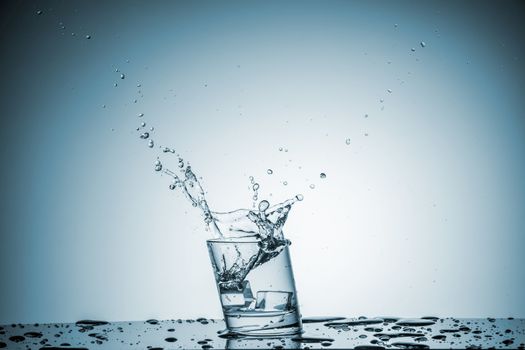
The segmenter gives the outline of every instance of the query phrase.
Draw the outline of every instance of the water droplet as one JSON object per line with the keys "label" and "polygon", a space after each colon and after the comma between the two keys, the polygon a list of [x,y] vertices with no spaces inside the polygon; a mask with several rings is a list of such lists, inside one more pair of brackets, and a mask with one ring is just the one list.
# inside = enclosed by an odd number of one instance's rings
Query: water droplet
{"label": "water droplet", "polygon": [[123,79],[125,79],[125,75],[124,74],[120,74],[120,78]]}
{"label": "water droplet", "polygon": [[268,169],[267,172],[269,175],[273,174],[273,170],[272,169]]}
{"label": "water droplet", "polygon": [[423,49],[426,45],[427,44],[423,41],[421,41],[420,44]]}
{"label": "water droplet", "polygon": [[140,137],[141,139],[145,139],[149,138],[149,133],[147,132],[145,132],[141,134]]}
{"label": "water droplet", "polygon": [[351,141],[350,137],[349,139],[348,137],[345,142],[346,142],[347,145],[350,145]]}
{"label": "water droplet", "polygon": [[144,113],[140,113],[139,115],[138,113],[138,117],[143,117],[144,115]]}
{"label": "water droplet", "polygon": [[267,210],[269,208],[270,204],[268,201],[264,200],[262,200],[259,204],[259,211],[263,212]]}
{"label": "water droplet", "polygon": [[255,191],[257,191],[259,188],[260,187],[258,183],[254,183],[256,184],[253,184],[252,189]]}
{"label": "water droplet", "polygon": [[38,15],[40,15],[44,12],[41,10],[37,10],[36,13]]}
{"label": "water droplet", "polygon": [[157,159],[154,164],[155,168],[154,168],[157,172],[162,170],[162,162],[161,164],[160,160]]}
{"label": "water droplet", "polygon": [[148,143],[148,147],[151,148],[155,147],[154,146],[154,141],[150,139]]}
{"label": "water droplet", "polygon": [[320,177],[321,179],[325,179],[326,178],[326,174],[324,173],[320,173]]}
{"label": "water droplet", "polygon": [[90,35],[86,35],[85,38],[87,39],[91,39],[91,36]]}
{"label": "water droplet", "polygon": [[311,184],[309,185],[310,189],[314,189],[315,188],[315,184]]}

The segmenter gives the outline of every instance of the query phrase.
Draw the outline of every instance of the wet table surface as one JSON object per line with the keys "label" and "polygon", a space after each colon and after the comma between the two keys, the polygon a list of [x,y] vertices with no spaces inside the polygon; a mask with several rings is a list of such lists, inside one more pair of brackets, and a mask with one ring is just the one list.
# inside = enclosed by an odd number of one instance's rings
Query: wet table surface
{"label": "wet table surface", "polygon": [[199,318],[195,320],[153,320],[129,322],[111,322],[84,320],[76,323],[46,324],[16,324],[0,326],[0,348],[15,349],[143,349],[252,349],[256,348],[327,349],[350,348],[362,349],[401,348],[414,348],[418,349],[431,348],[518,348],[525,349],[525,319],[504,318],[464,319],[427,317],[415,319],[404,319],[392,317],[364,318],[320,317],[308,317],[303,319],[304,334],[278,338],[254,338],[240,337],[225,333],[225,323],[221,320]]}

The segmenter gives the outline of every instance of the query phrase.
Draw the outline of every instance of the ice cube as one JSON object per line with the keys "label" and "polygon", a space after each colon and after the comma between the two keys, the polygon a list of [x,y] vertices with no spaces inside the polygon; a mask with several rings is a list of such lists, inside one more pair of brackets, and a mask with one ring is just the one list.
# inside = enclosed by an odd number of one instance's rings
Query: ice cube
{"label": "ice cube", "polygon": [[253,299],[253,295],[251,289],[249,281],[246,280],[242,282],[242,290],[239,291],[235,290],[230,290],[222,291],[220,295],[222,304],[224,306],[247,306],[251,303]]}
{"label": "ice cube", "polygon": [[260,310],[271,311],[283,311],[291,309],[292,292],[278,291],[258,291],[257,295],[255,308]]}

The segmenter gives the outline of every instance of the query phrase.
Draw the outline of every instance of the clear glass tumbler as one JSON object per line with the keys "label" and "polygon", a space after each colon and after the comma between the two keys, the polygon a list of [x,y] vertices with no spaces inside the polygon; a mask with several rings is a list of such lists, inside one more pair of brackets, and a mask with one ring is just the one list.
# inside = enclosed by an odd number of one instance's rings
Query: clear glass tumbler
{"label": "clear glass tumbler", "polygon": [[287,243],[279,249],[268,254],[259,240],[253,237],[242,238],[209,239],[207,243],[226,324],[229,331],[238,334],[258,336],[278,336],[301,333],[302,328],[293,273]]}

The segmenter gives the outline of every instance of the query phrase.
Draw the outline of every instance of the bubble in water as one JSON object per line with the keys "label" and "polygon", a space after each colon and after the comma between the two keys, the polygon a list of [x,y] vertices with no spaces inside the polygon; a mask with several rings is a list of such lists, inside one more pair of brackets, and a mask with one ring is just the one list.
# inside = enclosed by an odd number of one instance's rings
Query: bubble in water
{"label": "bubble in water", "polygon": [[138,113],[138,117],[143,117],[144,115],[144,113],[140,113],[139,115]]}
{"label": "bubble in water", "polygon": [[347,145],[350,145],[351,141],[350,137],[349,139],[348,137],[345,142],[346,142]]}
{"label": "bubble in water", "polygon": [[169,189],[172,190],[174,190],[176,188],[176,184],[173,183],[169,185]]}
{"label": "bubble in water", "polygon": [[145,121],[144,123],[143,121],[141,124],[141,127],[145,127],[146,125]]}
{"label": "bubble in water", "polygon": [[155,147],[154,146],[154,141],[150,139],[148,143],[148,147],[151,148]]}
{"label": "bubble in water", "polygon": [[273,170],[272,169],[268,169],[267,172],[269,175],[273,174]]}
{"label": "bubble in water", "polygon": [[37,10],[36,13],[38,15],[40,15],[44,12],[41,10]]}
{"label": "bubble in water", "polygon": [[311,184],[309,185],[310,189],[314,189],[315,188],[315,184]]}
{"label": "bubble in water", "polygon": [[414,48],[412,48],[411,51],[414,52],[417,50]]}
{"label": "bubble in water", "polygon": [[254,178],[253,176],[249,176],[249,179],[253,184]]}
{"label": "bubble in water", "polygon": [[256,191],[258,190],[260,186],[259,185],[258,183],[255,183],[252,187],[253,190]]}
{"label": "bubble in water", "polygon": [[283,151],[283,148],[281,147],[279,147],[279,151]]}
{"label": "bubble in water", "polygon": [[288,184],[288,182],[287,181],[283,181],[283,185],[287,186]]}
{"label": "bubble in water", "polygon": [[120,79],[125,79],[125,75],[124,74],[120,74]]}
{"label": "bubble in water", "polygon": [[157,159],[154,164],[155,168],[154,166],[155,172],[156,170],[158,172],[162,170],[162,162],[161,164],[160,160]]}
{"label": "bubble in water", "polygon": [[87,39],[91,39],[91,35],[86,35],[85,38]]}
{"label": "bubble in water", "polygon": [[145,139],[149,138],[149,133],[147,132],[145,132],[141,134],[140,137],[141,139]]}
{"label": "bubble in water", "polygon": [[420,44],[423,49],[426,45],[427,44],[423,41],[421,41]]}
{"label": "bubble in water", "polygon": [[269,208],[270,204],[268,201],[264,200],[262,200],[259,204],[259,211],[263,212],[267,210]]}
{"label": "bubble in water", "polygon": [[392,93],[392,90],[391,89],[387,89],[388,94],[389,93]]}
{"label": "bubble in water", "polygon": [[299,195],[295,195],[297,196],[295,197],[298,201],[302,201],[304,198],[305,197],[301,194],[297,194]]}
{"label": "bubble in water", "polygon": [[179,158],[178,163],[178,167],[182,169],[184,166],[184,162],[182,158]]}
{"label": "bubble in water", "polygon": [[324,173],[320,173],[320,177],[321,179],[325,179],[326,178],[326,174]]}

